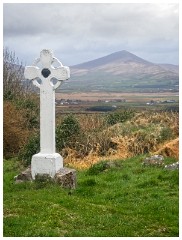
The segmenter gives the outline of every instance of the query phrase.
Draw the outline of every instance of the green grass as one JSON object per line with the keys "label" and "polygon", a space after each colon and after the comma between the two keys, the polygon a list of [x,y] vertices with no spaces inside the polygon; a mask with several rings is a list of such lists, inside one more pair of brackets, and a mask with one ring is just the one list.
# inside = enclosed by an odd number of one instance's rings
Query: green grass
{"label": "green grass", "polygon": [[[4,160],[4,237],[38,237],[42,236],[47,237],[58,237],[62,236],[69,237],[147,237],[178,237],[178,213],[179,209],[178,194],[178,171],[163,170],[163,168],[151,167],[143,167],[141,163],[144,155],[136,158],[132,158],[125,161],[118,161],[115,167],[111,168],[103,167],[102,163],[93,167],[88,171],[77,171],[77,177],[78,185],[76,190],[71,190],[61,189],[58,185],[37,183],[27,183],[15,184],[13,178],[20,170],[20,165],[18,161],[8,160]],[[164,162],[169,163],[174,162],[174,159],[167,158]]]}

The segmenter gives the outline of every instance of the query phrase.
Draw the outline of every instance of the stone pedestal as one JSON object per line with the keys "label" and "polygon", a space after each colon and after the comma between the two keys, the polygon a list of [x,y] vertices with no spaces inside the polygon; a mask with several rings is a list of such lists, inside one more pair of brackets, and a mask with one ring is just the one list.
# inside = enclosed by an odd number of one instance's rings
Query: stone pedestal
{"label": "stone pedestal", "polygon": [[62,168],[63,168],[63,159],[60,154],[56,153],[52,154],[45,154],[40,153],[33,155],[31,163],[31,168],[32,178],[35,179],[35,175],[38,174],[50,174],[48,175],[52,178],[54,178],[55,174]]}
{"label": "stone pedestal", "polygon": [[28,181],[34,181],[32,180],[44,182],[51,181],[58,183],[62,188],[75,189],[76,187],[76,170],[64,167],[64,168],[59,169],[55,175],[53,176],[55,177],[51,177],[49,173],[41,173],[43,174],[38,173],[34,176],[34,180],[31,173],[33,173],[32,172],[30,167],[18,175],[14,177],[16,184]]}

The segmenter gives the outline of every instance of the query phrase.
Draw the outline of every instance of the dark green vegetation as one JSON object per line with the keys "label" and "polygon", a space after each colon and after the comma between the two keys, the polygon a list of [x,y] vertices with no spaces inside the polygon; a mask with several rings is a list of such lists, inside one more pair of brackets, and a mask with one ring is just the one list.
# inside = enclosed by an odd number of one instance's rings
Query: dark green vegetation
{"label": "dark green vegetation", "polygon": [[131,110],[125,110],[122,112],[116,112],[112,113],[107,116],[107,123],[110,125],[114,125],[114,124],[126,122],[127,120],[132,119],[133,116],[135,115],[133,111]]}
{"label": "dark green vegetation", "polygon": [[56,143],[57,149],[62,150],[63,148],[72,146],[76,140],[78,135],[80,134],[81,130],[80,131],[80,126],[78,121],[74,116],[70,114],[64,119],[62,123],[57,126],[56,131]]}
{"label": "dark green vegetation", "polygon": [[[123,161],[118,161],[111,167],[105,162],[101,162],[84,171],[77,171],[77,175],[78,185],[76,190],[71,190],[62,189],[58,186],[51,183],[45,183],[39,182],[14,184],[14,176],[20,172],[20,162],[14,159],[4,161],[4,237],[58,237],[63,236],[74,237],[103,237],[107,236],[120,237],[178,237],[178,179],[179,181],[178,171],[165,170],[159,167],[145,167],[141,164],[144,156],[140,156]],[[175,160],[171,158],[165,158],[165,164],[174,162]]]}

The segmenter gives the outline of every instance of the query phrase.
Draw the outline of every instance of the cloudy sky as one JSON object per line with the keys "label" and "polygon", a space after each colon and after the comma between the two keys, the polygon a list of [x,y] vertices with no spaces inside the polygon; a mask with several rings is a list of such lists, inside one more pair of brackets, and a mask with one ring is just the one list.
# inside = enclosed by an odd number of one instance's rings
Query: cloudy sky
{"label": "cloudy sky", "polygon": [[60,59],[64,65],[69,66],[101,57],[117,51],[126,50],[149,61],[157,63],[167,63],[178,64],[179,56],[179,34],[178,30],[179,26],[179,18],[178,3],[167,4],[163,3],[159,4],[141,3],[118,3],[114,4],[94,3],[90,4],[78,3],[73,4],[71,3],[40,4],[32,3],[23,4],[19,3],[3,3],[3,33],[4,41],[3,46],[15,52],[17,57],[25,64],[31,64],[36,57],[39,57],[39,52],[44,48],[52,49],[56,57]]}

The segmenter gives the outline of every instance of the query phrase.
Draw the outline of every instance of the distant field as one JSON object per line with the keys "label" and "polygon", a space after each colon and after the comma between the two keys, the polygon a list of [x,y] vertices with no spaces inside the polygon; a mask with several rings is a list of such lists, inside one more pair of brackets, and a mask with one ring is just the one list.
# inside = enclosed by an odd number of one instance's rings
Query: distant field
{"label": "distant field", "polygon": [[[74,112],[75,113],[88,113],[88,109],[91,107],[109,107],[109,108],[114,106],[113,111],[122,108],[127,108],[145,110],[149,109],[152,110],[164,110],[168,109],[175,110],[179,108],[179,97],[177,93],[168,92],[158,93],[157,94],[153,93],[129,93],[95,92],[91,92],[87,93],[83,92],[78,93],[77,91],[72,93],[56,93],[56,100],[64,99],[68,99],[73,101],[76,100],[81,100],[81,102],[77,102],[77,104],[61,105],[57,104],[57,112],[64,113]],[[167,100],[175,100],[175,103],[161,103]],[[152,105],[147,105],[147,103],[153,101],[156,103]],[[126,100],[120,102],[116,100]],[[159,103],[155,102],[159,101]]]}
{"label": "distant field", "polygon": [[171,92],[153,93],[125,93],[105,92],[74,92],[72,93],[56,93],[56,99],[71,99],[75,100],[77,99],[85,101],[94,101],[103,100],[122,99],[126,99],[126,101],[130,101],[129,102],[137,100],[138,102],[149,101],[153,99],[158,100],[160,100],[173,99],[177,101],[179,97],[179,94],[175,92]]}

